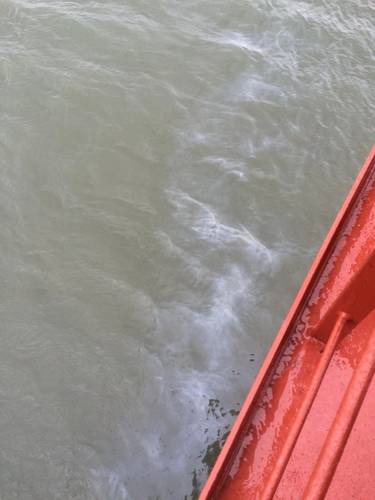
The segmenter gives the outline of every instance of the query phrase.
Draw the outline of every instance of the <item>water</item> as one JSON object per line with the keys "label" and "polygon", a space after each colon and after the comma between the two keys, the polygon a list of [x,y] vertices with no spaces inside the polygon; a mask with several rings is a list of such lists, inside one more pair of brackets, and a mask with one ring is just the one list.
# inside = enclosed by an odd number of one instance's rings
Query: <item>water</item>
{"label": "water", "polygon": [[0,279],[1,341],[0,362],[0,497],[9,500],[97,499],[102,500],[195,498],[299,284],[374,139],[374,4],[369,0],[302,1],[290,0],[185,0],[107,0],[0,0],[0,198],[1,226]]}

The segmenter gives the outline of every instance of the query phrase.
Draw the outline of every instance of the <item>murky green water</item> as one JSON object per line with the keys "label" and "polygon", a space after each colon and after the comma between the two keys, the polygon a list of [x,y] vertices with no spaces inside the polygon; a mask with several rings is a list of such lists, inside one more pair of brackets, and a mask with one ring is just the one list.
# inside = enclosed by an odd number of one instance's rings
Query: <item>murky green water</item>
{"label": "murky green water", "polygon": [[194,498],[311,260],[374,140],[374,84],[375,8],[370,0],[313,1],[267,0],[107,0],[0,0],[0,243],[0,291],[1,335],[0,366],[0,498],[7,500],[132,499],[137,500]]}

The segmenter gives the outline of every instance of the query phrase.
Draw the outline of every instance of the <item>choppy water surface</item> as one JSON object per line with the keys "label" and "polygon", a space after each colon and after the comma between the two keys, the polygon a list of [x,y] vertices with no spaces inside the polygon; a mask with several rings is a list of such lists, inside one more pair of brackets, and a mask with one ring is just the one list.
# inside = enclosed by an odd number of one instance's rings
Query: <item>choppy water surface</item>
{"label": "choppy water surface", "polygon": [[0,497],[7,500],[130,499],[194,499],[305,271],[374,139],[374,84],[375,9],[372,0],[329,1],[265,0],[105,0],[0,0],[0,202],[1,222],[0,283],[1,339],[0,362]]}

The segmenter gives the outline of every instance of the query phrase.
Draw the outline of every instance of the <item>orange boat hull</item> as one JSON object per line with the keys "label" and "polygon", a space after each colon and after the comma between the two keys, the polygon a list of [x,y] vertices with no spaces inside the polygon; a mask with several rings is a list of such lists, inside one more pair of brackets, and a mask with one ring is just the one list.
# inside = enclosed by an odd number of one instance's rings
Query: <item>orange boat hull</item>
{"label": "orange boat hull", "polygon": [[375,499],[375,476],[372,464],[375,456],[375,383],[373,376],[375,369],[375,146],[371,152],[308,274],[271,348],[200,496],[200,500],[249,498],[262,500],[281,499]]}

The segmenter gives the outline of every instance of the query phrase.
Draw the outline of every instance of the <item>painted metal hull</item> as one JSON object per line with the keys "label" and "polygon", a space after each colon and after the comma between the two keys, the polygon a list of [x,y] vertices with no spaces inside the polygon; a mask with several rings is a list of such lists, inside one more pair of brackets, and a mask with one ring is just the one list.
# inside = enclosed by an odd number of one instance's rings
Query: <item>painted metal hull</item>
{"label": "painted metal hull", "polygon": [[199,500],[228,499],[333,499],[369,499],[375,497],[375,381],[373,377],[375,369],[375,150],[374,146],[310,270],[268,354],[205,486]]}

